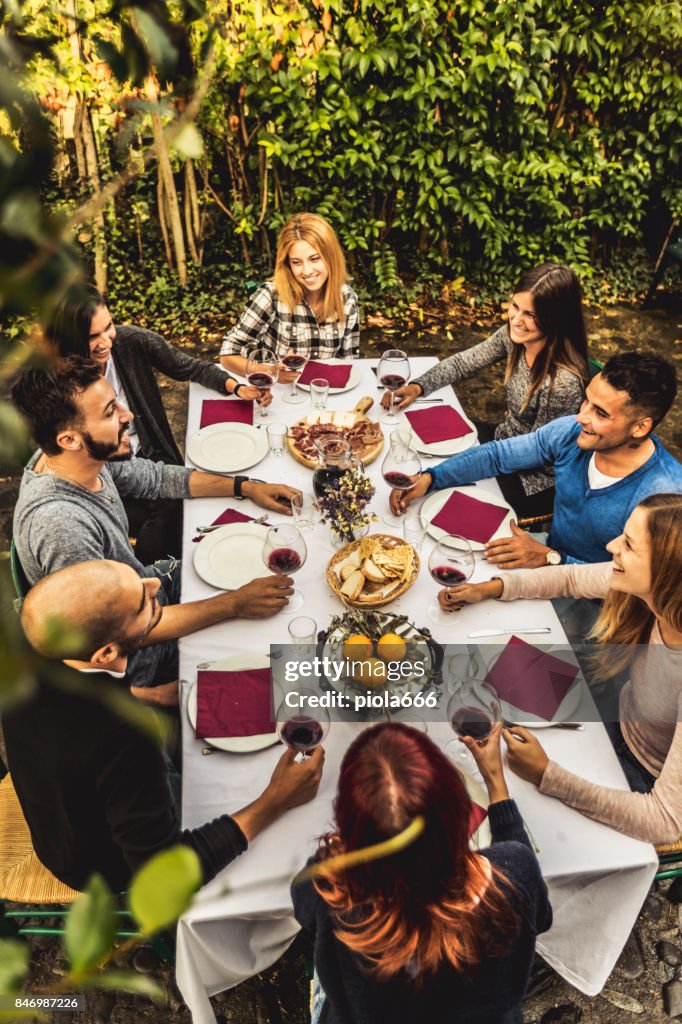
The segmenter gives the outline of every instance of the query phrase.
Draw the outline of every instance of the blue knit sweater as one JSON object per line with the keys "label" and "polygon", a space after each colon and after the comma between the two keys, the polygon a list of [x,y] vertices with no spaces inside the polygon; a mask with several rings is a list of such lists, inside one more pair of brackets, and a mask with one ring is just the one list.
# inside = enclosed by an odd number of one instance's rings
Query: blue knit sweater
{"label": "blue knit sweater", "polygon": [[588,467],[592,454],[577,447],[577,439],[581,428],[573,415],[555,420],[532,433],[485,444],[450,458],[429,471],[432,478],[431,491],[470,483],[486,478],[553,464],[555,475],[554,517],[547,544],[561,553],[563,561],[596,563],[610,560],[605,548],[608,542],[620,534],[629,515],[636,505],[647,496],[658,493],[682,493],[682,465],[652,436],[655,451],[648,461],[633,473],[604,488],[591,489],[588,479]]}

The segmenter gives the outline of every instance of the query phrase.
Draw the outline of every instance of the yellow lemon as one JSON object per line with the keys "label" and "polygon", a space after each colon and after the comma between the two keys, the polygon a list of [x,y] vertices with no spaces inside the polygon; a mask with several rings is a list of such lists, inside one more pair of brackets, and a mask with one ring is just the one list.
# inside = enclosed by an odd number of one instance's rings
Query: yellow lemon
{"label": "yellow lemon", "polygon": [[377,654],[385,661],[400,661],[405,657],[407,650],[407,645],[403,638],[395,633],[387,633],[380,638],[377,644]]}
{"label": "yellow lemon", "polygon": [[378,658],[370,657],[357,662],[353,675],[354,680],[363,684],[368,687],[381,686],[386,682],[386,664]]}
{"label": "yellow lemon", "polygon": [[372,657],[373,653],[373,644],[371,639],[365,635],[361,634],[353,634],[344,641],[342,650],[344,658],[351,660],[361,660]]}

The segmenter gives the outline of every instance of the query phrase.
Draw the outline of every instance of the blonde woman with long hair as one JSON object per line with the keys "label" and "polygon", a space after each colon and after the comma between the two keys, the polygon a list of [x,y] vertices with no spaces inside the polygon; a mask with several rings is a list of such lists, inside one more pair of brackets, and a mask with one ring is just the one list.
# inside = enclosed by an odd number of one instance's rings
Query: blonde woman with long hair
{"label": "blonde woman with long hair", "polygon": [[[313,213],[299,213],[286,223],[279,236],[274,275],[253,294],[239,321],[224,338],[220,356],[221,366],[232,372],[244,374],[248,350],[257,347],[270,348],[279,359],[292,351],[317,359],[359,357],[359,328],[357,296],[348,283],[345,258],[334,230],[325,219]],[[291,379],[291,374],[281,370],[280,381]]]}
{"label": "blonde woman with long hair", "polygon": [[632,791],[614,790],[579,778],[549,759],[533,733],[520,727],[504,730],[510,768],[518,775],[590,817],[641,840],[657,843],[675,842],[682,834],[682,545],[682,494],[657,494],[640,501],[627,520],[622,534],[607,546],[614,561],[600,564],[573,564],[517,573],[502,573],[490,582],[447,589],[438,596],[442,606],[451,609],[492,597],[505,600],[567,596],[605,599],[591,636],[598,642],[599,661],[612,672],[629,668],[629,680],[620,691],[617,722],[604,722]]}

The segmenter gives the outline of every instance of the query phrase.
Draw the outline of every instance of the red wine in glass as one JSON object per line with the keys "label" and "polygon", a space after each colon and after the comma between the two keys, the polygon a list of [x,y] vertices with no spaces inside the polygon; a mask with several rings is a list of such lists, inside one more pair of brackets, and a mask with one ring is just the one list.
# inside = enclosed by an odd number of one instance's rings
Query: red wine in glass
{"label": "red wine in glass", "polygon": [[247,378],[248,382],[253,386],[262,390],[267,390],[273,386],[273,377],[262,371],[256,371],[249,374]]}
{"label": "red wine in glass", "polygon": [[444,586],[454,586],[467,581],[467,576],[460,570],[448,565],[437,565],[430,568],[430,574],[434,580]]}
{"label": "red wine in glass", "polygon": [[269,569],[274,572],[284,575],[288,575],[297,571],[303,565],[301,557],[297,552],[290,548],[283,547],[281,548],[275,548],[269,555],[267,564]]}
{"label": "red wine in glass", "polygon": [[317,747],[322,741],[324,737],[324,730],[322,724],[316,719],[300,716],[286,721],[280,729],[280,738],[289,747],[298,751],[309,751]]}
{"label": "red wine in glass", "polygon": [[295,372],[301,371],[307,362],[307,357],[297,354],[290,354],[283,357],[281,361],[288,371],[289,370]]}
{"label": "red wine in glass", "polygon": [[408,490],[414,485],[414,478],[398,471],[388,471],[383,474],[385,482],[393,488]]}
{"label": "red wine in glass", "polygon": [[388,390],[392,392],[405,385],[407,382],[406,378],[400,375],[388,373],[380,378],[380,383]]}
{"label": "red wine in glass", "polygon": [[452,727],[457,735],[463,737],[467,736],[478,741],[484,740],[489,736],[493,723],[492,719],[483,709],[465,706],[458,709],[452,717],[451,722]]}

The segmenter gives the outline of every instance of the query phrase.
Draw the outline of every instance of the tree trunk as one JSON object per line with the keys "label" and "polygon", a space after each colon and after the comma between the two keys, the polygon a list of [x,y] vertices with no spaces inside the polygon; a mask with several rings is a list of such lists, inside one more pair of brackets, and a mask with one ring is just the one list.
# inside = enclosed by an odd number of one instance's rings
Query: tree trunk
{"label": "tree trunk", "polygon": [[191,257],[195,265],[201,265],[202,259],[202,220],[199,207],[198,195],[193,160],[187,159],[184,170],[184,206],[185,226]]}
{"label": "tree trunk", "polygon": [[[165,139],[160,115],[156,111],[151,114],[154,145],[157,157],[159,178],[162,185],[168,219],[168,227],[170,234],[179,284],[184,288],[187,283],[186,249],[179,203],[167,144]],[[154,104],[158,103],[159,90],[152,78],[147,78],[146,83],[147,98]]]}

